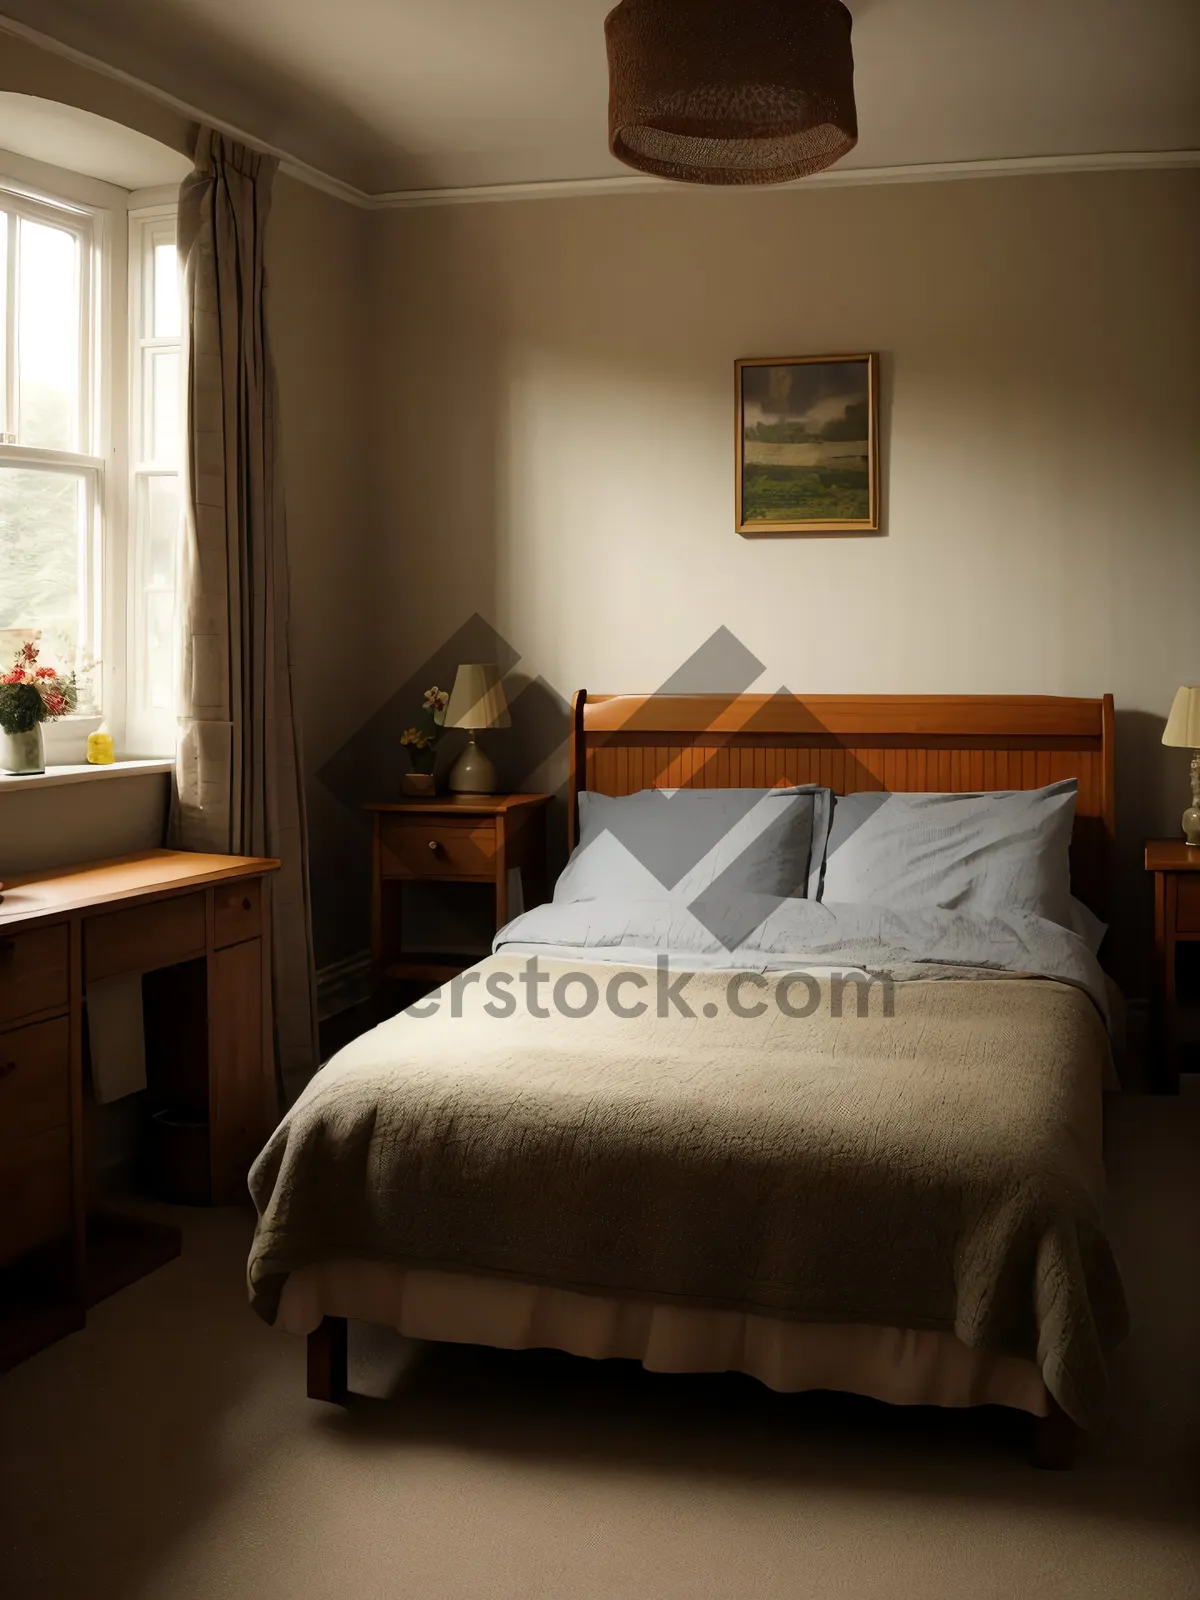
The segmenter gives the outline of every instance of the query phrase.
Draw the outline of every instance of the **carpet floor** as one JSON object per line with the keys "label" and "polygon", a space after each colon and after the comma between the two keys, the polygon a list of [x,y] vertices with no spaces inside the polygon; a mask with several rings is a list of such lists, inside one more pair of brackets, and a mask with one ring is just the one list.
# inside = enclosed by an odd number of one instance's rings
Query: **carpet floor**
{"label": "carpet floor", "polygon": [[1026,1464],[1024,1421],[1008,1414],[896,1410],[839,1396],[777,1397],[747,1379],[654,1377],[631,1365],[409,1344],[384,1330],[352,1330],[352,1380],[361,1397],[345,1412],[304,1399],[304,1344],[266,1328],[246,1308],[242,1272],[251,1221],[238,1211],[184,1213],[184,1256],[96,1309],[87,1328],[0,1379],[0,1593],[8,1600],[562,1600],[1078,1600],[1200,1600],[1200,1092],[1173,1101],[1131,1096],[1112,1101],[1109,1128],[1113,1223],[1136,1326],[1119,1368],[1116,1416],[1070,1474],[1040,1474]]}

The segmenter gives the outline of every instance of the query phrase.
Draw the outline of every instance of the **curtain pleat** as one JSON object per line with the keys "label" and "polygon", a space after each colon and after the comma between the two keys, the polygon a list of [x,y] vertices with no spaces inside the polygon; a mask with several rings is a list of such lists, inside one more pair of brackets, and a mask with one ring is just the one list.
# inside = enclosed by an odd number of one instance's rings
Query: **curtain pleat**
{"label": "curtain pleat", "polygon": [[173,840],[183,849],[278,857],[283,865],[272,881],[271,953],[277,1065],[284,1101],[293,1100],[319,1063],[302,764],[294,711],[289,629],[289,575],[276,382],[267,327],[264,246],[276,162],[208,129],[200,130],[193,173],[180,189],[179,236],[186,288],[188,348],[185,525],[182,582],[183,641]]}

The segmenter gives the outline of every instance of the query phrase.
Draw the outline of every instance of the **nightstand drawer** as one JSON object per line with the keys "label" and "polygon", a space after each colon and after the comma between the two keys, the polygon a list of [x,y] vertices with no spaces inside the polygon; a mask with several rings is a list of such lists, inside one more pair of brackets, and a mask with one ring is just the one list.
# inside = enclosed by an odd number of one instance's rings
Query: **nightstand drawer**
{"label": "nightstand drawer", "polygon": [[111,976],[150,971],[205,954],[205,896],[200,892],[89,919],[84,930],[84,967],[86,980],[96,980]]}
{"label": "nightstand drawer", "polygon": [[70,1123],[69,1071],[69,1024],[65,1017],[0,1033],[0,1152],[48,1130]]}
{"label": "nightstand drawer", "polygon": [[39,1135],[16,1150],[0,1152],[0,1265],[5,1265],[20,1256],[69,1232],[72,1220],[70,1142],[69,1129],[64,1127]]}
{"label": "nightstand drawer", "polygon": [[381,825],[382,874],[385,878],[432,879],[451,877],[475,878],[492,881],[496,866],[496,830],[493,822],[485,824],[450,822],[437,818],[427,820],[384,818]]}
{"label": "nightstand drawer", "polygon": [[1190,875],[1180,875],[1178,882],[1176,921],[1177,930],[1181,932],[1194,933],[1200,932],[1200,876]]}
{"label": "nightstand drawer", "polygon": [[57,925],[8,936],[0,929],[0,1025],[39,1012],[68,1007],[68,931],[66,925]]}

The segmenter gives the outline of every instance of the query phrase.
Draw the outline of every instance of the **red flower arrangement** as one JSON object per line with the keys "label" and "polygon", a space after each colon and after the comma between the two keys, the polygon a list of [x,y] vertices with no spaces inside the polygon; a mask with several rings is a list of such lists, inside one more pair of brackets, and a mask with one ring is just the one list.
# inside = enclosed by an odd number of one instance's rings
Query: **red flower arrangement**
{"label": "red flower arrangement", "polygon": [[76,707],[78,698],[75,674],[65,675],[54,668],[38,665],[39,653],[35,645],[27,640],[18,650],[13,667],[6,674],[0,674],[0,729],[13,734],[27,732],[39,723],[69,715]]}

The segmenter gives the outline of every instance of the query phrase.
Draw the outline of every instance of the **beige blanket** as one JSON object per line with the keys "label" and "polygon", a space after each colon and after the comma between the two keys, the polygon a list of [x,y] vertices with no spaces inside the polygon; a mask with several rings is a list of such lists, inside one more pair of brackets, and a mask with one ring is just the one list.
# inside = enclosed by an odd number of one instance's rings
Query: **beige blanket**
{"label": "beige blanket", "polygon": [[[681,1304],[742,1309],[813,1322],[852,1322],[949,1331],[967,1344],[1036,1360],[1051,1393],[1080,1425],[1095,1426],[1105,1410],[1107,1354],[1126,1330],[1122,1289],[1101,1224],[1101,1091],[1109,1050],[1103,1024],[1084,992],[1053,980],[1000,978],[898,982],[893,1016],[884,1015],[878,988],[868,1016],[859,1016],[851,988],[837,1017],[826,982],[814,1014],[793,1019],[771,1004],[754,1019],[731,1014],[724,974],[696,974],[686,991],[693,1015],[620,1017],[602,1003],[589,1017],[486,1014],[488,978],[524,968],[523,957],[491,956],[463,998],[461,1015],[399,1016],[356,1041],[321,1071],[273,1136],[250,1175],[260,1217],[248,1270],[254,1306],[272,1321],[287,1273],[322,1259],[380,1259]],[[614,968],[542,961],[547,973],[590,970],[603,994]]]}

